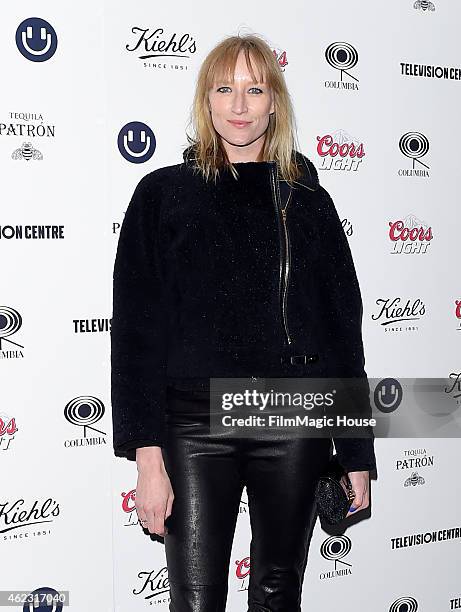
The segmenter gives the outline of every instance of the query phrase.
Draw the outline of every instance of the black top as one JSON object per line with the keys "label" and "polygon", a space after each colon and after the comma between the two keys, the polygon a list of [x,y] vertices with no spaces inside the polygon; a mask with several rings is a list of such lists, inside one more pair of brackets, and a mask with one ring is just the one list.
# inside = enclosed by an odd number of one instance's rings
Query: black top
{"label": "black top", "polygon": [[[330,195],[319,183],[317,171],[310,160],[296,151],[295,156],[304,173],[292,192],[284,224],[280,210],[287,202],[288,186],[277,178],[277,162],[237,163],[238,181],[225,169],[216,183],[206,183],[194,167],[191,149],[187,149],[182,163],[158,169],[142,177],[135,190],[123,220],[114,267],[111,342],[111,384],[114,453],[135,460],[135,448],[154,445],[162,446],[165,436],[166,389],[170,385],[204,389],[212,377],[361,377],[367,383],[361,331],[362,300],[349,245]],[[372,434],[369,438],[333,438],[340,462],[350,471],[376,468]],[[362,414],[371,415],[368,393],[360,402]]]}

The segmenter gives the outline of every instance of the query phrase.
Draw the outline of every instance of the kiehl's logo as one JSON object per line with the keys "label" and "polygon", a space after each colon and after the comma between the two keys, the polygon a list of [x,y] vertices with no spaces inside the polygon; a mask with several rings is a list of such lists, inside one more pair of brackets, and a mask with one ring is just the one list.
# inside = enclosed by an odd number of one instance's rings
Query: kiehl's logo
{"label": "kiehl's logo", "polygon": [[[404,305],[399,297],[393,298],[378,298],[376,301],[377,311],[371,315],[371,319],[378,322],[387,331],[413,331],[418,329],[414,322],[419,321],[426,312],[425,305],[419,298],[413,300],[407,299]],[[411,326],[407,324],[411,322]]]}
{"label": "kiehl's logo", "polygon": [[60,514],[59,504],[54,500],[49,498],[40,503],[38,500],[33,501],[32,506],[28,507],[24,499],[20,498],[12,502],[4,502],[0,503],[0,533],[4,534],[20,528],[31,527],[45,523],[50,523]]}
{"label": "kiehl's logo", "polygon": [[187,33],[180,35],[175,32],[170,35],[166,33],[162,27],[154,29],[138,27],[134,26],[131,30],[133,37],[133,42],[126,44],[126,50],[130,52],[136,52],[139,59],[164,58],[190,58],[196,51],[196,43],[191,34]]}
{"label": "kiehl's logo", "polygon": [[150,605],[152,605],[152,599],[155,597],[169,592],[169,583],[167,567],[165,566],[159,570],[145,571],[139,571],[138,576],[142,582],[138,590],[133,589],[133,594],[138,595],[143,595],[145,599],[149,601]]}

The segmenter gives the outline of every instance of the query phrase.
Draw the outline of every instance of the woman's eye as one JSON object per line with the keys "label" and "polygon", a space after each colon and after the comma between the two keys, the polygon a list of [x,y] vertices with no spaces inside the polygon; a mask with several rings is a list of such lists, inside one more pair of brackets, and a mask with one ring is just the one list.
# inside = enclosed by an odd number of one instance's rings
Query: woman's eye
{"label": "woman's eye", "polygon": [[[252,87],[249,91],[251,92],[255,91],[258,94],[263,93],[263,92],[260,88],[256,87]],[[217,89],[218,92],[221,92],[226,93],[222,91],[224,90],[231,90],[231,88],[227,86],[222,86]]]}

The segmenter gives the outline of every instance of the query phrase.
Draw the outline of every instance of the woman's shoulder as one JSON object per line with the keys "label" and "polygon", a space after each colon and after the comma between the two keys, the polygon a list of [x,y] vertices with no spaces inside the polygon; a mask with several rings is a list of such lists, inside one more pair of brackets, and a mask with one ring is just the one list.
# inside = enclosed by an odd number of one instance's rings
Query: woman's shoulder
{"label": "woman's shoulder", "polygon": [[157,200],[164,193],[168,193],[168,188],[174,188],[176,189],[181,187],[181,183],[187,180],[182,163],[169,165],[160,167],[150,171],[140,178],[135,188],[135,192],[143,197],[150,196],[155,196]]}
{"label": "woman's shoulder", "polygon": [[312,191],[316,191],[321,189],[319,179],[318,172],[313,162],[304,154],[297,150],[293,150],[293,155],[297,165],[301,172],[301,177],[296,181],[300,186]]}

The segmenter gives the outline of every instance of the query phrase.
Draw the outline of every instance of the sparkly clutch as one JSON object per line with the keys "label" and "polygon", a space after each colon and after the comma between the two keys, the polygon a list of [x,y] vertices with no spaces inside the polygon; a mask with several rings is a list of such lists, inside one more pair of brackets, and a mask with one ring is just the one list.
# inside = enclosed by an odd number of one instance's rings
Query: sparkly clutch
{"label": "sparkly clutch", "polygon": [[337,460],[337,456],[333,455],[326,471],[319,479],[316,486],[315,494],[315,498],[317,505],[317,510],[321,521],[331,525],[339,523],[345,518],[348,512],[355,495],[349,477]]}

